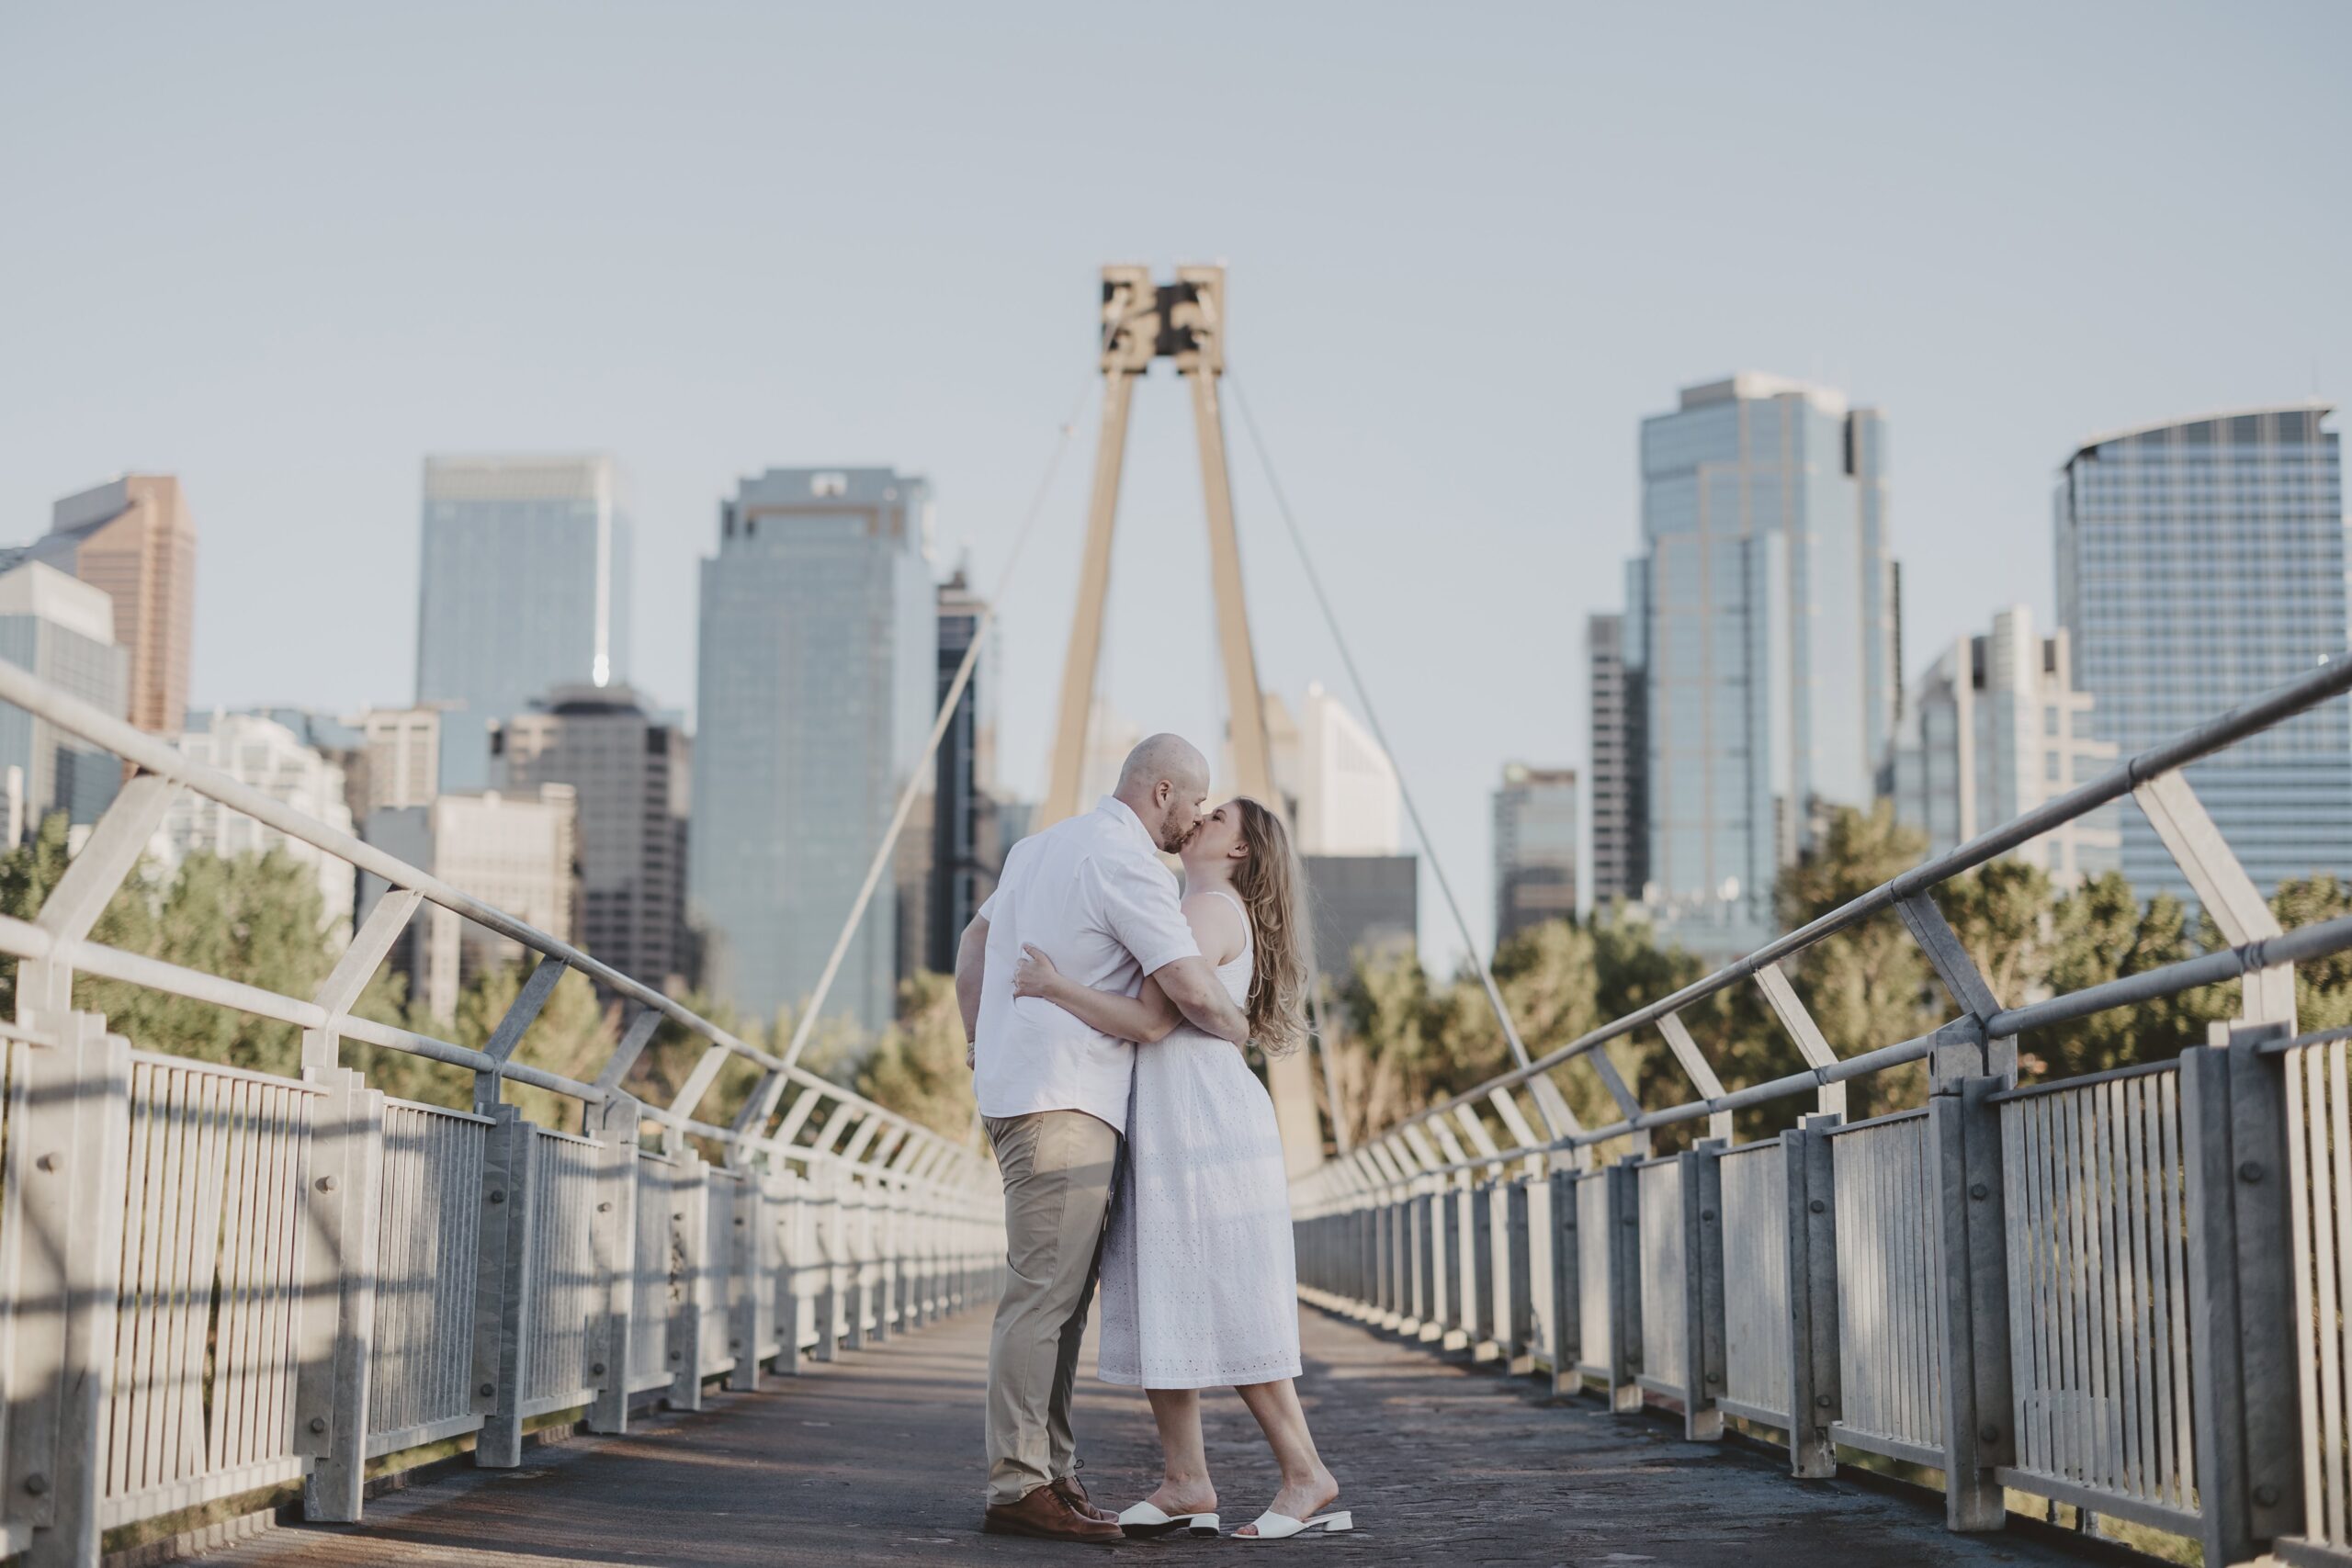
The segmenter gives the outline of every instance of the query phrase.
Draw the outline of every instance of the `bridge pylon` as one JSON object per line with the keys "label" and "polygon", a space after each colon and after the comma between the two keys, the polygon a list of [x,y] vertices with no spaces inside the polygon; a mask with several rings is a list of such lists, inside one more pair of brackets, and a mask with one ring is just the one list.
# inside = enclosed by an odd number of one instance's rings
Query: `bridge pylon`
{"label": "bridge pylon", "polygon": [[[1104,393],[1076,606],[1060,687],[1055,743],[1041,828],[1078,813],[1100,655],[1120,486],[1135,385],[1159,357],[1170,358],[1189,388],[1204,487],[1220,661],[1225,679],[1231,750],[1239,791],[1289,815],[1271,775],[1270,747],[1244,593],[1218,387],[1225,362],[1225,268],[1217,265],[1179,266],[1173,283],[1155,284],[1148,266],[1113,264],[1102,269],[1102,362]],[[1295,1174],[1321,1163],[1322,1138],[1305,1049],[1269,1062],[1268,1077],[1289,1167]]]}

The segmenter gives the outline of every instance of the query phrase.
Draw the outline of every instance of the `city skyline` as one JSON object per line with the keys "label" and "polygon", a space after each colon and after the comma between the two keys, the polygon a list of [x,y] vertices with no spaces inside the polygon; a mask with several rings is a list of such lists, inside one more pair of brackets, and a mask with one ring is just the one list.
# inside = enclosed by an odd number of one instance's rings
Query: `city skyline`
{"label": "city skyline", "polygon": [[[162,275],[130,248],[26,246],[0,258],[0,538],[36,535],[51,502],[124,468],[179,473],[206,531],[193,702],[352,707],[405,701],[415,577],[415,462],[427,451],[612,449],[630,464],[640,513],[638,683],[673,700],[693,685],[695,564],[714,502],[746,467],[887,456],[938,482],[944,546],[992,591],[1054,434],[1088,378],[1093,271],[1105,259],[1230,261],[1236,367],[1353,637],[1390,740],[1484,940],[1485,794],[1504,755],[1580,756],[1582,692],[1529,708],[1489,673],[1514,662],[1575,669],[1583,615],[1615,604],[1614,567],[1636,536],[1631,423],[1694,378],[1750,365],[1840,384],[1900,423],[1898,513],[1912,647],[1944,647],[2014,599],[2054,614],[2046,536],[2051,471],[2088,431],[2352,385],[2352,324],[2330,259],[2352,245],[2352,218],[2288,163],[2237,158],[2214,126],[2259,123],[2282,142],[2334,150],[2352,140],[2352,111],[2329,82],[2352,25],[2339,6],[2143,19],[2120,6],[1905,18],[1898,48],[1869,11],[1808,28],[1740,13],[1558,17],[1507,10],[1335,32],[1325,11],[1234,16],[1230,108],[1199,131],[1196,179],[1123,180],[1125,153],[1068,132],[1125,96],[1092,65],[1150,40],[1145,20],[1041,10],[1028,28],[938,13],[912,41],[880,19],[716,9],[687,28],[589,8],[553,30],[530,14],[424,7],[392,26],[284,9],[276,55],[246,49],[200,17],[156,10],[130,31],[62,9],[2,22],[0,130],[39,155],[0,165],[0,190],[37,233],[100,233],[134,209],[177,241]],[[1106,664],[1122,708],[1170,728],[1215,735],[1191,451],[1178,389],[1163,376],[1140,389]],[[1038,793],[1085,479],[1067,462],[1005,611],[1001,750],[1009,787]],[[1233,470],[1265,682],[1288,691],[1337,666],[1239,432]],[[1724,153],[1759,123],[1852,187],[1868,197],[1804,205]],[[707,61],[786,52],[808,67],[785,103],[712,101]],[[913,109],[883,135],[840,136],[874,72],[904,83]],[[122,104],[99,124],[76,108],[74,62],[103,56]],[[1498,273],[1541,273],[1566,308],[1531,312]],[[254,585],[268,584],[270,637],[249,636]],[[625,125],[592,108],[619,96],[646,107]],[[1432,961],[1451,963],[1451,933],[1430,922]],[[951,288],[930,242],[955,236]],[[350,72],[284,70],[313,53]],[[2179,309],[2226,289],[2231,310]],[[2201,220],[2224,188],[2233,220]],[[526,197],[502,170],[538,171]]]}

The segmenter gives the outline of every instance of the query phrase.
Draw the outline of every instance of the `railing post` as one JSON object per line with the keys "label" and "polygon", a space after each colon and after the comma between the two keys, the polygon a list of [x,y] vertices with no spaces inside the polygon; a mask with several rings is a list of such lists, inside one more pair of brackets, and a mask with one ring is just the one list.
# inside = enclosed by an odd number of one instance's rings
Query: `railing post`
{"label": "railing post", "polygon": [[727,1385],[730,1392],[758,1392],[761,1378],[759,1330],[763,1280],[762,1237],[763,1196],[757,1168],[746,1168],[741,1171],[732,1190],[733,1212],[729,1231],[730,1252],[728,1273],[729,1334],[735,1359]]}
{"label": "railing post", "polygon": [[1944,1434],[1948,1527],[1960,1532],[2000,1529],[2007,1520],[2003,1489],[1994,1467],[2014,1462],[2005,1193],[1998,1109],[1990,1098],[2010,1086],[2006,1075],[1964,1077],[1955,1088],[1930,1095],[1928,1132],[1938,1171],[1933,1224],[1943,1286],[1935,1303],[1946,1402]]}
{"label": "railing post", "polygon": [[1577,1184],[1581,1179],[1574,1169],[1557,1169],[1548,1175],[1551,1236],[1550,1256],[1550,1327],[1553,1391],[1555,1396],[1581,1392],[1581,1296]]}
{"label": "railing post", "polygon": [[772,1166],[767,1179],[776,1184],[776,1195],[768,1209],[776,1260],[773,1308],[777,1323],[778,1349],[775,1370],[781,1376],[799,1375],[798,1314],[799,1289],[797,1270],[804,1260],[802,1181],[780,1157]]}
{"label": "railing post", "polygon": [[865,1348],[869,1338],[865,1321],[872,1305],[871,1269],[873,1233],[870,1189],[853,1168],[842,1167],[843,1200],[842,1212],[846,1237],[845,1252],[848,1265],[847,1300],[848,1316],[843,1346],[850,1350]]}
{"label": "railing post", "polygon": [[58,1038],[57,1045],[11,1044],[5,1186],[0,1203],[0,1300],[14,1304],[6,1337],[6,1513],[8,1519],[32,1527],[23,1562],[30,1568],[78,1568],[99,1561],[104,1419],[112,1382],[130,1134],[130,1046],[95,1013],[26,1009],[22,1021]]}
{"label": "railing post", "polygon": [[304,1483],[303,1517],[316,1522],[356,1522],[361,1517],[377,1291],[378,1241],[384,1130],[384,1097],[353,1070],[312,1067],[303,1077],[328,1089],[315,1113],[306,1179],[306,1206],[311,1220],[302,1310],[301,1356],[295,1399],[295,1451],[316,1458]]}
{"label": "railing post", "polygon": [[479,1112],[493,1119],[486,1141],[478,1254],[479,1267],[473,1331],[474,1410],[486,1417],[477,1438],[475,1463],[481,1468],[517,1468],[521,1461],[521,1403],[527,1376],[527,1324],[535,1283],[528,1269],[536,1206],[531,1190],[537,1130],[514,1107],[500,1103]]}
{"label": "railing post", "polygon": [[1842,1416],[1834,1165],[1827,1132],[1842,1120],[1836,1112],[1805,1116],[1799,1127],[1781,1134],[1787,1200],[1786,1273],[1791,1317],[1790,1446],[1792,1474],[1802,1478],[1828,1478],[1838,1470],[1831,1427]]}
{"label": "railing post", "polygon": [[672,1408],[693,1412],[703,1408],[701,1363],[703,1312],[707,1301],[713,1260],[707,1255],[707,1208],[710,1184],[700,1155],[690,1147],[674,1154],[668,1215],[672,1227],[672,1314],[669,1336],[669,1357],[673,1371],[667,1401]]}
{"label": "railing post", "polygon": [[1720,1167],[1724,1145],[1711,1138],[1677,1156],[1680,1168],[1684,1240],[1684,1294],[1685,1436],[1689,1440],[1721,1441],[1724,1432],[1724,1416],[1715,1403],[1724,1389],[1727,1336]]}
{"label": "railing post", "polygon": [[2275,1538],[2298,1532],[2303,1521],[2300,1412],[2289,1391],[2297,1386],[2290,1179],[2282,1064],[2258,1048],[2289,1033],[2276,1022],[2229,1030],[2225,1046],[2192,1048],[2180,1060],[2181,1112],[2187,1164],[2187,1243],[2192,1341],[2192,1419],[2205,1562],[2217,1567],[2255,1559]]}
{"label": "railing post", "polygon": [[811,1163],[807,1180],[818,1189],[811,1227],[812,1249],[821,1273],[814,1306],[814,1332],[813,1359],[823,1363],[837,1359],[841,1292],[842,1204],[839,1170],[829,1163],[820,1166]]}
{"label": "railing post", "polygon": [[1605,1168],[1602,1173],[1609,1218],[1607,1296],[1609,1304],[1608,1368],[1609,1398],[1612,1411],[1630,1414],[1643,1409],[1644,1394],[1637,1380],[1643,1364],[1638,1178],[1638,1151]]}
{"label": "railing post", "polygon": [[592,1228],[592,1261],[604,1305],[589,1345],[589,1386],[595,1392],[583,1423],[591,1433],[619,1434],[627,1431],[628,1405],[628,1362],[634,1325],[638,1204],[636,1189],[640,1109],[636,1100],[617,1093],[590,1112],[591,1134],[599,1150]]}

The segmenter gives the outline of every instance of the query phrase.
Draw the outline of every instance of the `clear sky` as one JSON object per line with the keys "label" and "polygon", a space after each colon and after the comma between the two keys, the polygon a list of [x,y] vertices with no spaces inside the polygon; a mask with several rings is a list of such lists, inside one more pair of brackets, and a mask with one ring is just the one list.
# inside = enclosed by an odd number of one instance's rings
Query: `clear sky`
{"label": "clear sky", "polygon": [[[2132,422],[2352,388],[2352,6],[2331,4],[1709,6],[517,4],[110,6],[19,2],[0,10],[0,539],[42,532],[52,499],[134,467],[182,475],[201,532],[196,700],[349,707],[413,694],[419,458],[430,450],[613,450],[633,475],[639,524],[635,677],[666,704],[692,703],[695,570],[735,477],[771,465],[891,463],[933,480],[942,541],[992,583],[1059,425],[1090,379],[1098,265],[1223,259],[1231,267],[1231,358],[1348,622],[1392,739],[1484,942],[1488,925],[1488,793],[1504,760],[1583,762],[1582,617],[1612,606],[1636,533],[1635,424],[1689,384],[1747,367],[1825,380],[1888,412],[1910,669],[2011,601],[2051,604],[2050,479],[2081,434]],[[1182,391],[1164,367],[1138,399],[1105,662],[1110,698],[1136,722],[1211,738],[1221,725],[1197,483]],[[1086,425],[1005,607],[1003,745],[1009,783],[1041,790],[1091,454]],[[1311,678],[1347,689],[1238,430],[1234,468],[1261,672],[1295,698]],[[1455,951],[1424,875],[1424,934],[1442,961]]]}

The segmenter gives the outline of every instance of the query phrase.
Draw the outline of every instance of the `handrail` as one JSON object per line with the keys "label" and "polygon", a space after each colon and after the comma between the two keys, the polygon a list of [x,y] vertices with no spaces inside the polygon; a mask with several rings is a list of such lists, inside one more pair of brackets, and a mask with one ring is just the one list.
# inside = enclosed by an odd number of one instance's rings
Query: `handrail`
{"label": "handrail", "polygon": [[[2336,656],[2307,674],[2118,763],[2106,773],[1886,881],[1673,993],[1621,1016],[1532,1060],[1401,1119],[1374,1138],[1393,1141],[1405,1131],[1487,1100],[1756,976],[1781,960],[2007,853],[2041,834],[2129,795],[2141,786],[2352,689],[2352,654]],[[2228,948],[1974,1021],[1986,1039],[2002,1038],[2287,964],[2352,949],[2352,917]],[[1519,1153],[1534,1154],[1588,1147],[1630,1133],[1735,1108],[1923,1057],[1927,1042],[1915,1040],[1710,1100],[1695,1100],[1566,1136]]]}
{"label": "handrail", "polygon": [[[163,781],[220,804],[567,966],[685,1028],[691,1033],[759,1066],[781,1083],[818,1091],[917,1140],[935,1145],[970,1176],[982,1165],[975,1152],[854,1092],[740,1038],[657,988],[351,834],[329,826],[214,768],[196,762],[168,742],[69,694],[13,663],[0,660],[0,699],[107,750]],[[607,1100],[610,1091],[508,1058],[502,1064],[485,1053],[329,1010],[317,1004],[86,941],[62,942],[32,922],[0,916],[0,953],[28,959],[50,959],[98,975],[310,1028],[331,1025],[351,1038],[557,1092],[594,1105]],[[756,1133],[687,1122],[645,1103],[649,1118],[725,1144],[793,1158],[797,1153]]]}

